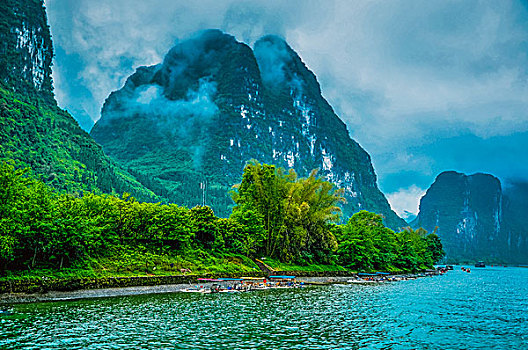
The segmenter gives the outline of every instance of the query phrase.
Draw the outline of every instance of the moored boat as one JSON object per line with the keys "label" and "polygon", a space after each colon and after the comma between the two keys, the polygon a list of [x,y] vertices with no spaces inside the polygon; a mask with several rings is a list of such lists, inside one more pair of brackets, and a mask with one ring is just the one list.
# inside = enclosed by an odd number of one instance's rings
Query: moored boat
{"label": "moored boat", "polygon": [[183,289],[182,288],[181,292],[188,293],[196,293],[207,294],[211,293],[211,289],[209,289],[201,287],[191,287]]}
{"label": "moored boat", "polygon": [[369,280],[359,279],[357,280],[347,280],[347,283],[352,284],[376,284],[381,282],[377,280]]}

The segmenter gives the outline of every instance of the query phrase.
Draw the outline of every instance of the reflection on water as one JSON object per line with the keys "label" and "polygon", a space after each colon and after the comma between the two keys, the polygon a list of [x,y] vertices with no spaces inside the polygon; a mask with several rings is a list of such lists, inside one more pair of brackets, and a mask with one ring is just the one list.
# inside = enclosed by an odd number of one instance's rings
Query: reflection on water
{"label": "reflection on water", "polygon": [[128,349],[133,348],[156,349],[358,349],[528,349],[528,269],[514,268],[473,269],[471,275],[456,269],[443,276],[379,285],[340,285],[292,290],[276,290],[234,294],[169,294],[120,297],[64,302],[19,304],[12,307],[13,315],[0,316],[0,349]]}

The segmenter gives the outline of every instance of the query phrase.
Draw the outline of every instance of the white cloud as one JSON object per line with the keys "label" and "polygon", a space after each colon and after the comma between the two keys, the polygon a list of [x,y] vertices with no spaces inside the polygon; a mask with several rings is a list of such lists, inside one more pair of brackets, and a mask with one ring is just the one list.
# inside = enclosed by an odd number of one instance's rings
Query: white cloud
{"label": "white cloud", "polygon": [[401,188],[397,191],[392,193],[386,194],[386,196],[390,204],[392,209],[400,216],[405,219],[417,215],[419,208],[419,204],[421,197],[425,194],[425,190],[416,186],[417,185],[413,185],[407,188]]}

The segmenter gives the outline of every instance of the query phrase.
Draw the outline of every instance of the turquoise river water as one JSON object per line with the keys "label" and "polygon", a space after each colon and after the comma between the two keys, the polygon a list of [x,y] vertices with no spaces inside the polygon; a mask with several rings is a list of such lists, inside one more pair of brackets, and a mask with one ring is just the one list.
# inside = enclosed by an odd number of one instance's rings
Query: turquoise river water
{"label": "turquoise river water", "polygon": [[219,294],[201,295],[180,293],[102,298],[72,301],[16,304],[9,307],[13,314],[0,316],[0,349],[448,349],[528,349],[528,268],[473,268],[471,273],[462,272],[459,267],[443,276],[375,285],[339,285],[233,294]]}

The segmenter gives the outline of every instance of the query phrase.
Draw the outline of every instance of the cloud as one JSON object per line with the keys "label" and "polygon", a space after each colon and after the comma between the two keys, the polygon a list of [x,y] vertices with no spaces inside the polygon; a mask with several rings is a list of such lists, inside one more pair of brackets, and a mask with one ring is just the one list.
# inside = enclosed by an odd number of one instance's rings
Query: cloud
{"label": "cloud", "polygon": [[[218,112],[218,108],[212,99],[216,92],[216,82],[210,82],[206,79],[200,79],[198,89],[196,90],[188,89],[185,99],[171,100],[165,97],[163,93],[163,88],[158,85],[153,84],[143,85],[134,90],[133,95],[129,97],[119,98],[120,107],[117,113],[119,113],[119,118],[131,118],[137,115],[152,117],[158,120],[162,119],[172,124],[169,129],[187,129],[183,124],[193,118],[199,118],[201,122],[207,121]],[[108,110],[108,118],[112,119],[112,110]]]}
{"label": "cloud", "polygon": [[81,88],[88,90],[81,96],[77,96],[64,103],[59,99],[59,105],[72,110],[86,101],[91,105],[88,111],[93,121],[99,120],[102,104],[111,91],[119,89],[138,66],[159,64],[178,38],[207,26],[218,26],[222,20],[213,21],[213,14],[221,10],[215,1],[204,1],[200,4],[208,10],[209,18],[192,14],[198,14],[199,9],[187,9],[187,2],[160,1],[158,7],[143,1],[113,1],[109,2],[84,0],[70,1],[47,0],[46,4],[55,47],[59,48],[54,64],[54,75],[66,75],[68,79],[64,79],[54,85],[60,97],[62,89],[68,92]]}
{"label": "cloud", "polygon": [[[211,124],[213,117],[219,111],[212,98],[216,93],[216,83],[205,78],[201,78],[197,90],[188,89],[184,99],[171,100],[164,96],[163,88],[155,84],[141,85],[131,92],[119,92],[115,98],[118,102],[118,108],[114,109],[115,105],[111,103],[105,107],[105,122],[109,122],[117,114],[120,119],[127,118],[146,117],[153,123],[160,132],[176,136],[181,144],[191,144],[197,140],[202,140],[208,138],[207,132]],[[191,149],[194,155],[193,162],[195,168],[200,168],[203,160],[203,147],[195,146]]]}
{"label": "cloud", "polygon": [[[137,66],[160,63],[168,50],[179,40],[199,30],[210,28],[220,28],[250,45],[262,35],[273,34],[284,38],[319,79],[323,94],[348,126],[351,134],[371,155],[383,190],[394,193],[401,187],[393,179],[399,178],[407,184],[419,178],[418,187],[427,186],[441,170],[458,168],[467,151],[451,140],[465,138],[481,140],[490,148],[500,139],[500,146],[528,131],[528,9],[522,1],[409,1],[405,0],[356,2],[342,0],[328,1],[224,1],[204,0],[196,4],[187,1],[159,0],[153,2],[121,0],[108,1],[86,0],[70,1],[46,0],[56,53],[54,73],[59,104],[73,111],[86,111],[94,121],[98,119],[103,101],[111,91],[120,88]],[[528,163],[527,155],[520,149],[512,149],[509,157],[490,162],[483,150],[472,149],[472,165],[485,172],[512,174],[508,169],[520,169],[510,161]],[[411,172],[419,176],[403,177]],[[528,177],[522,172],[513,175]]]}
{"label": "cloud", "polygon": [[392,193],[386,194],[386,196],[390,204],[392,209],[401,217],[410,222],[417,214],[419,210],[419,204],[421,197],[425,194],[425,190],[414,185],[407,188],[401,188],[397,191]]}
{"label": "cloud", "polygon": [[285,67],[293,59],[285,44],[282,40],[271,37],[266,37],[265,39],[257,41],[256,45],[254,47],[254,51],[264,83],[272,85],[278,85],[286,79],[285,74]]}

